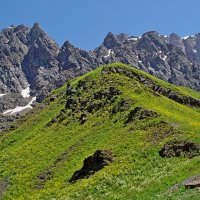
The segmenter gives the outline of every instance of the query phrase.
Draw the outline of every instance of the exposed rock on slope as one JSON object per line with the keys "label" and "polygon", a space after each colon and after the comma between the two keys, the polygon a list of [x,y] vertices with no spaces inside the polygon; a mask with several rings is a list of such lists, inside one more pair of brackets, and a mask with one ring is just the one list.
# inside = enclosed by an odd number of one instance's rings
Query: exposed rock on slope
{"label": "exposed rock on slope", "polygon": [[[55,42],[47,36],[37,23],[30,29],[24,26],[10,27],[3,30],[0,34],[1,39],[0,40],[0,69],[1,73],[0,78],[0,93],[5,94],[4,98],[0,98],[1,103],[2,107],[1,106],[0,111],[4,111],[7,109],[12,109],[18,106],[25,106],[23,95],[21,95],[21,92],[30,85],[31,95],[38,95],[38,100],[42,99],[51,89],[55,88],[53,81],[54,75],[59,73],[54,68],[53,63],[56,63],[56,56],[59,49]],[[8,96],[15,96],[17,97],[13,100]],[[14,95],[7,95],[11,93],[17,93]],[[17,101],[21,101],[16,104],[11,102],[15,102]],[[53,84],[49,84],[50,78]],[[46,70],[46,68],[50,69],[52,70]],[[27,104],[27,98],[26,101]]]}
{"label": "exposed rock on slope", "polygon": [[127,69],[117,68],[108,68],[110,67],[103,69],[102,73],[109,73],[107,74],[113,73],[117,73],[122,74],[130,78],[134,78],[138,80],[141,84],[142,83],[152,90],[158,94],[164,95],[165,96],[179,103],[184,104],[190,106],[199,107],[200,105],[200,101],[195,99],[191,97],[185,96],[176,92],[175,92],[169,88],[166,88],[157,84],[156,82],[149,78],[138,74],[133,72],[133,71]]}
{"label": "exposed rock on slope", "polygon": [[69,182],[73,182],[79,179],[81,179],[86,178],[90,176],[96,172],[100,170],[107,165],[113,161],[113,156],[111,152],[107,150],[98,150],[91,156],[87,157],[84,161],[83,167],[79,170],[75,172],[69,181]]}
{"label": "exposed rock on slope", "polygon": [[155,112],[148,110],[145,109],[141,107],[137,107],[133,110],[131,110],[125,123],[130,123],[128,122],[134,121],[138,119],[138,120],[142,120],[150,118],[158,117],[160,115]]}
{"label": "exposed rock on slope", "polygon": [[170,193],[177,190],[182,186],[183,186],[187,189],[193,189],[195,188],[199,190],[200,192],[200,176],[199,174],[194,176],[193,176],[185,180],[180,183],[178,183],[173,186],[167,191],[169,193],[170,191]]}
{"label": "exposed rock on slope", "polygon": [[161,157],[168,157],[166,158],[173,157],[181,157],[179,156],[191,157],[189,158],[200,155],[200,146],[194,143],[187,141],[170,141],[161,149],[159,153]]}
{"label": "exposed rock on slope", "polygon": [[[62,85],[66,80],[85,73],[95,68],[100,65],[115,62],[120,62],[132,65],[164,80],[179,85],[187,86],[194,89],[199,90],[200,80],[199,76],[200,70],[200,34],[188,37],[181,38],[174,33],[168,36],[163,36],[153,31],[145,33],[140,37],[129,36],[125,34],[114,35],[111,31],[105,38],[102,44],[93,51],[88,52],[75,47],[67,41],[60,49],[55,41],[50,38],[40,27],[37,22],[31,29],[23,25],[17,26],[12,26],[5,29],[0,33],[0,94],[15,93],[20,94],[22,90],[26,88],[30,85],[30,96],[37,96],[37,101],[41,101],[54,89]],[[0,102],[3,106],[0,107],[0,112],[15,108],[16,104],[11,103],[11,99],[7,96],[6,102],[9,102],[9,107],[0,96]],[[16,96],[22,103],[17,106],[22,106],[24,103],[23,97]]]}

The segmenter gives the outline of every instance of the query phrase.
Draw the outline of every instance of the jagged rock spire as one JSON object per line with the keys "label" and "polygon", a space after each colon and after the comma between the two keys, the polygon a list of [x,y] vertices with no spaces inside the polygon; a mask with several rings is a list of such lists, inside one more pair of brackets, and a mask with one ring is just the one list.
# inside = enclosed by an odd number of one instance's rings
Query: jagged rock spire
{"label": "jagged rock spire", "polygon": [[120,45],[121,44],[119,40],[116,35],[115,35],[111,32],[109,32],[105,38],[103,43],[106,48],[111,49],[115,47]]}
{"label": "jagged rock spire", "polygon": [[31,42],[32,42],[38,39],[42,32],[43,33],[44,32],[41,28],[39,24],[40,23],[35,23],[31,29],[30,32],[28,36],[28,40]]}

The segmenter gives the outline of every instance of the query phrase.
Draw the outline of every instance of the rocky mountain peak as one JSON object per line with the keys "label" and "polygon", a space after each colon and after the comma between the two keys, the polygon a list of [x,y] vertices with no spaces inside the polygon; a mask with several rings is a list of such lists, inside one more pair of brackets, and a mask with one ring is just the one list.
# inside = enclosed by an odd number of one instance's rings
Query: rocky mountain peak
{"label": "rocky mountain peak", "polygon": [[66,41],[61,48],[58,55],[58,59],[60,63],[60,67],[61,65],[63,69],[66,69],[67,68],[66,64],[66,60],[67,62],[70,58],[70,56],[76,55],[76,53],[77,49],[68,41]]}
{"label": "rocky mountain peak", "polygon": [[177,47],[183,51],[185,54],[185,47],[182,40],[177,34],[173,33],[171,34],[170,34],[168,38],[169,38],[169,43],[175,46],[176,47]]}
{"label": "rocky mountain peak", "polygon": [[144,33],[138,43],[138,48],[140,49],[144,49],[149,52],[151,53],[152,52],[157,52],[163,50],[161,51],[166,51],[166,47],[164,43],[165,43],[165,38],[160,36],[156,31],[152,31]]}
{"label": "rocky mountain peak", "polygon": [[41,29],[41,28],[39,24],[40,23],[35,23],[32,28],[31,28],[29,33],[28,36],[29,41],[32,43],[37,40],[38,40],[39,36],[43,33],[45,32]]}
{"label": "rocky mountain peak", "polygon": [[129,35],[124,33],[121,33],[117,35],[117,39],[121,42],[123,42],[129,38]]}
{"label": "rocky mountain peak", "polygon": [[61,51],[64,52],[69,52],[73,50],[74,49],[75,49],[74,45],[67,40],[68,41],[65,41],[61,48]]}
{"label": "rocky mountain peak", "polygon": [[160,40],[161,42],[162,38],[161,36],[158,32],[154,31],[151,31],[144,33],[141,38],[142,39],[143,39],[155,42],[155,41],[159,41]]}
{"label": "rocky mountain peak", "polygon": [[[175,84],[187,86],[200,91],[200,34],[190,37],[181,38],[174,33],[169,36],[164,36],[155,31],[150,31],[142,35],[142,37],[131,37],[123,33],[116,35],[110,32],[106,36],[102,44],[93,51],[85,51],[77,48],[68,41],[63,44],[61,48],[42,29],[38,23],[35,23],[31,29],[23,25],[5,28],[0,34],[0,94],[4,95],[0,100],[0,104],[5,105],[0,110],[12,109],[18,104],[6,103],[11,101],[9,93],[18,93],[17,99],[24,98],[19,94],[29,86],[31,97],[37,96],[37,101],[41,101],[54,89],[62,85],[67,79],[79,76],[101,65],[116,62],[122,62],[143,70],[157,77]],[[16,102],[21,102],[21,100]]]}
{"label": "rocky mountain peak", "polygon": [[181,39],[176,33],[171,33],[169,36],[169,38],[178,40]]}
{"label": "rocky mountain peak", "polygon": [[94,57],[94,53],[92,52],[88,52],[75,47],[68,41],[66,41],[61,48],[58,55],[59,66],[60,70],[64,71],[68,70],[73,71],[74,74],[79,73],[84,73],[93,67],[96,66],[96,63],[94,62],[95,58],[90,55],[93,55]]}
{"label": "rocky mountain peak", "polygon": [[111,32],[109,32],[105,38],[103,44],[106,48],[111,49],[115,47],[120,46],[120,44],[121,44],[119,39],[118,38],[118,37]]}

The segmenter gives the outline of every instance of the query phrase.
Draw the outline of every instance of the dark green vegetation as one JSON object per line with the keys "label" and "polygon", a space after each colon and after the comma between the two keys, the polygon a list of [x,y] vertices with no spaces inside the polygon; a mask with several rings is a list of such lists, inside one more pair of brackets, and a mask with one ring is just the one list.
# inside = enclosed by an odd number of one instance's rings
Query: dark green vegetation
{"label": "dark green vegetation", "polygon": [[[112,64],[98,69],[72,81],[63,87],[53,92],[50,97],[15,124],[15,129],[5,132],[0,138],[0,185],[4,186],[4,194],[3,199],[81,199],[142,199],[199,199],[197,190],[187,190],[183,187],[178,188],[175,192],[168,192],[171,187],[189,177],[200,173],[200,158],[195,148],[195,156],[189,157],[181,153],[176,157],[163,158],[158,154],[166,143],[173,140],[180,141],[188,141],[200,144],[200,120],[199,105],[200,94],[188,89],[171,85],[133,68],[120,64]],[[84,159],[92,155],[99,149],[106,150],[113,153],[113,161],[87,178],[80,179],[74,182],[69,182],[75,171],[82,168]]]}

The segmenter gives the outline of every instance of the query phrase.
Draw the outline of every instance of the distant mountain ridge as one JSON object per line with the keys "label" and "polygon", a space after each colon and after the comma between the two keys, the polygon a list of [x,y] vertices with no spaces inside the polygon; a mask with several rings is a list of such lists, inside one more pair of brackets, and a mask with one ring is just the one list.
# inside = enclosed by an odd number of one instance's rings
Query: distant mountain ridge
{"label": "distant mountain ridge", "polygon": [[[116,62],[125,63],[147,72],[159,78],[174,84],[179,85],[186,86],[196,90],[200,90],[200,34],[183,38],[180,37],[174,33],[168,36],[161,35],[154,31],[145,33],[140,37],[129,36],[123,33],[115,36],[111,31],[105,38],[102,44],[93,51],[87,51],[74,47],[69,41],[65,42],[61,48],[43,31],[38,23],[35,23],[31,29],[23,25],[17,26],[12,26],[2,30],[0,34],[0,112],[4,112],[17,106],[26,106],[35,96],[40,103],[52,90],[61,86],[69,79],[83,74],[101,65]],[[24,98],[21,94],[24,89],[30,90],[30,97]]]}

